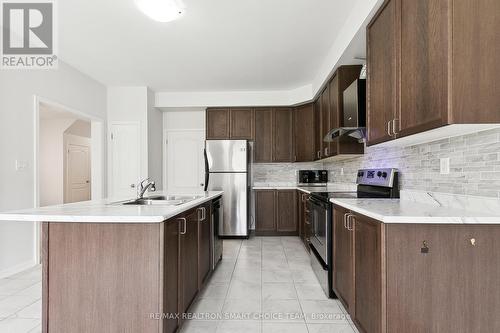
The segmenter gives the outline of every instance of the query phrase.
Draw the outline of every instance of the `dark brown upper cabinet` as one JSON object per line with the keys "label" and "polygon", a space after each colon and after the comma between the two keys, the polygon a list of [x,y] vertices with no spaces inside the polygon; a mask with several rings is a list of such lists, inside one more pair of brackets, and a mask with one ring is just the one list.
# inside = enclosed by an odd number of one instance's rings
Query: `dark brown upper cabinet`
{"label": "dark brown upper cabinet", "polygon": [[255,131],[254,154],[254,162],[260,163],[267,162],[272,162],[273,160],[273,110],[270,108],[255,109]]}
{"label": "dark brown upper cabinet", "polygon": [[433,0],[398,0],[400,7],[399,11],[401,23],[400,28],[400,66],[400,106],[399,115],[396,119],[393,130],[396,136],[405,136],[441,126],[448,122],[448,57],[450,34],[448,23],[450,1],[444,0],[437,1]]}
{"label": "dark brown upper cabinet", "polygon": [[287,162],[294,162],[294,151],[293,108],[257,108],[255,111],[255,132],[254,155],[254,161],[258,163]]}
{"label": "dark brown upper cabinet", "polygon": [[500,20],[496,13],[500,12],[500,2],[487,0],[472,1],[430,0],[413,1],[409,0],[386,0],[367,28],[367,50],[368,80],[367,84],[368,146],[452,124],[500,123],[500,96],[498,88],[497,78],[500,74],[500,65],[496,58],[500,50]]}
{"label": "dark brown upper cabinet", "polygon": [[206,110],[206,139],[229,139],[230,133],[230,112],[229,108],[211,108]]}
{"label": "dark brown upper cabinet", "polygon": [[294,113],[295,146],[295,162],[307,162],[312,161],[316,158],[315,139],[315,116],[313,103],[309,103],[295,108]]}
{"label": "dark brown upper cabinet", "polygon": [[[341,127],[344,127],[343,118],[344,120],[344,108],[343,93],[353,82],[359,78],[362,66],[358,65],[340,66],[332,79],[329,86],[330,110],[330,129]],[[342,155],[358,155],[364,153],[364,143],[360,143],[357,139],[347,136],[343,136],[336,139],[329,144],[329,148],[330,156]]]}
{"label": "dark brown upper cabinet", "polygon": [[294,153],[293,108],[276,108],[272,110],[274,111],[273,131],[273,162],[294,162]]}
{"label": "dark brown upper cabinet", "polygon": [[243,139],[252,140],[254,136],[254,110],[251,108],[208,108],[206,111],[206,139]]}
{"label": "dark brown upper cabinet", "polygon": [[323,90],[320,96],[320,106],[321,124],[320,129],[321,127],[321,132],[319,133],[321,142],[321,158],[326,158],[331,156],[330,148],[328,143],[324,142],[324,138],[331,129],[330,126],[331,120],[330,108],[329,85]]}
{"label": "dark brown upper cabinet", "polygon": [[254,137],[254,109],[250,108],[230,108],[230,139],[241,139],[252,140]]}
{"label": "dark brown upper cabinet", "polygon": [[315,142],[315,156],[314,160],[320,160],[321,158],[321,154],[323,138],[321,136],[321,103],[320,98],[317,98],[314,102],[313,106],[314,108],[314,114],[315,120],[314,124]]}
{"label": "dark brown upper cabinet", "polygon": [[371,145],[386,141],[391,139],[390,124],[396,117],[397,103],[397,93],[396,70],[397,66],[396,29],[396,4],[397,0],[391,0],[384,3],[380,10],[370,23],[367,29],[367,138],[367,144]]}

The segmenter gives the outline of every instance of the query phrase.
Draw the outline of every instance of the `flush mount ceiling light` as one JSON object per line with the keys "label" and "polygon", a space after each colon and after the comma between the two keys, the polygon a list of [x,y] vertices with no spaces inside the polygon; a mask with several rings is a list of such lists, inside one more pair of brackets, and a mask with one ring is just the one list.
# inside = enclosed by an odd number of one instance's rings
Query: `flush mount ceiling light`
{"label": "flush mount ceiling light", "polygon": [[179,18],[184,14],[185,8],[184,3],[180,0],[135,0],[137,7],[146,15],[152,19],[161,22],[169,22],[175,20]]}

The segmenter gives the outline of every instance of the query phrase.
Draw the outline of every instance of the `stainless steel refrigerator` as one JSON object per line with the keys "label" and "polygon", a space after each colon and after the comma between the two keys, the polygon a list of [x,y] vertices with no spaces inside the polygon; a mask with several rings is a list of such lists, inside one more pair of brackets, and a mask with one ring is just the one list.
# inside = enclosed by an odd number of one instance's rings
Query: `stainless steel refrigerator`
{"label": "stainless steel refrigerator", "polygon": [[223,198],[223,219],[220,223],[219,228],[219,236],[224,237],[248,237],[249,233],[249,225],[248,208],[250,184],[251,145],[245,140],[207,140],[205,147],[205,168],[206,174],[205,179],[205,191],[210,191],[219,190],[224,191]]}

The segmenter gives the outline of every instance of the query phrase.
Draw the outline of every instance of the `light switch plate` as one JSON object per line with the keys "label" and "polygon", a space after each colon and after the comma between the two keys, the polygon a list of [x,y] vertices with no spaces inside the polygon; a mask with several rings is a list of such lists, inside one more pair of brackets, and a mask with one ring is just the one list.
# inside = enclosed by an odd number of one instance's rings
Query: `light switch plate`
{"label": "light switch plate", "polygon": [[442,175],[446,175],[450,174],[450,158],[441,158],[440,161],[440,174]]}
{"label": "light switch plate", "polygon": [[21,171],[27,168],[28,164],[26,161],[18,160],[16,160],[15,163],[15,167],[16,171]]}

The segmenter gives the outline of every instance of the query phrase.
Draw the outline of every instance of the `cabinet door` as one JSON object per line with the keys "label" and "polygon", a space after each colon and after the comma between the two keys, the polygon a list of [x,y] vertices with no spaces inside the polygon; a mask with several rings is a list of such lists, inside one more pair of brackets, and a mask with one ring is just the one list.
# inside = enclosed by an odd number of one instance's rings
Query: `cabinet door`
{"label": "cabinet door", "polygon": [[500,319],[496,310],[500,307],[500,294],[496,287],[500,278],[500,265],[498,255],[500,251],[500,230],[497,225],[452,225],[392,224],[386,226],[387,280],[387,332],[393,333],[400,332],[424,333],[429,332],[452,332],[456,333],[479,332],[500,332]]}
{"label": "cabinet door", "polygon": [[334,238],[333,245],[333,264],[334,268],[333,283],[333,287],[336,294],[352,317],[354,308],[353,305],[354,301],[353,298],[354,294],[353,290],[354,276],[354,269],[353,236],[352,232],[347,229],[344,222],[344,218],[348,211],[342,208],[335,206],[334,210],[333,231]]}
{"label": "cabinet door", "polygon": [[211,255],[212,257],[211,248],[211,234],[210,219],[211,213],[209,203],[197,208],[198,214],[198,281],[198,285],[200,289],[209,275],[211,270]]}
{"label": "cabinet door", "polygon": [[330,149],[328,143],[324,142],[324,138],[329,131],[331,130],[330,125],[331,120],[330,109],[329,86],[329,84],[322,93],[320,98],[321,128],[320,136],[321,152],[321,158],[325,158],[330,156]]}
{"label": "cabinet door", "polygon": [[354,320],[358,326],[362,328],[362,332],[378,333],[382,331],[382,314],[381,310],[382,302],[382,269],[381,265],[382,247],[381,243],[382,223],[357,215],[356,215],[352,218],[351,229],[354,229],[354,245],[355,261],[354,266],[355,272],[354,297]]}
{"label": "cabinet door", "polygon": [[490,0],[476,0],[474,1],[453,1],[453,11],[452,24],[453,28],[452,59],[452,80],[451,84],[453,88],[452,99],[453,123],[500,123],[500,114],[499,109],[500,99],[498,78],[500,74],[500,62],[498,58],[500,51],[500,1]]}
{"label": "cabinet door", "polygon": [[[179,313],[179,220],[175,219],[165,223],[164,233],[165,237],[164,264],[164,308],[163,313]],[[164,322],[164,333],[172,333],[176,331],[179,325],[179,319],[167,318]]]}
{"label": "cabinet door", "polygon": [[448,122],[448,54],[450,34],[449,28],[449,20],[451,1],[447,0],[400,0],[401,29],[400,102],[400,112],[399,117],[400,129],[397,137],[418,133],[441,126]]}
{"label": "cabinet door", "polygon": [[295,108],[294,124],[295,144],[295,162],[307,162],[314,161],[315,157],[315,125],[314,108],[312,103],[311,103]]}
{"label": "cabinet door", "polygon": [[243,139],[252,140],[254,132],[254,110],[251,108],[231,108],[230,113],[230,139]]}
{"label": "cabinet door", "polygon": [[269,107],[264,109],[255,109],[255,132],[254,155],[254,162],[273,162],[273,111]]}
{"label": "cabinet door", "polygon": [[298,230],[297,215],[297,190],[279,190],[276,192],[277,198],[277,232],[290,233],[297,235]]}
{"label": "cabinet door", "polygon": [[272,233],[276,231],[275,200],[275,190],[255,190],[255,209],[256,219],[255,223],[256,233],[262,235],[268,233]]}
{"label": "cabinet door", "polygon": [[314,106],[314,120],[315,150],[315,160],[317,160],[321,159],[322,142],[321,133],[321,99],[319,96],[315,101],[313,106]]}
{"label": "cabinet door", "polygon": [[[330,121],[329,129],[327,132],[332,129],[337,128],[341,126],[340,121],[340,111],[339,89],[340,91],[339,82],[339,71],[332,79],[329,86],[329,99]],[[334,156],[338,154],[338,147],[339,139],[334,140],[336,141],[328,143],[329,151],[329,155]]]}
{"label": "cabinet door", "polygon": [[368,26],[367,31],[367,117],[368,146],[387,141],[392,139],[389,133],[388,124],[395,118],[397,107],[397,88],[396,84],[397,74],[397,62],[396,31],[398,30],[396,24],[396,0],[388,0],[383,6]]}
{"label": "cabinet door", "polygon": [[230,112],[228,108],[216,108],[212,109],[206,109],[206,135],[207,139],[229,139],[229,128]]}
{"label": "cabinet door", "polygon": [[182,272],[181,289],[182,303],[181,310],[185,312],[193,301],[198,291],[198,211],[195,209],[187,213],[185,217],[186,221],[181,221],[180,253]]}
{"label": "cabinet door", "polygon": [[293,114],[293,108],[277,108],[273,110],[274,114],[274,119],[273,123],[274,127],[273,144],[273,162],[293,162],[294,160]]}

